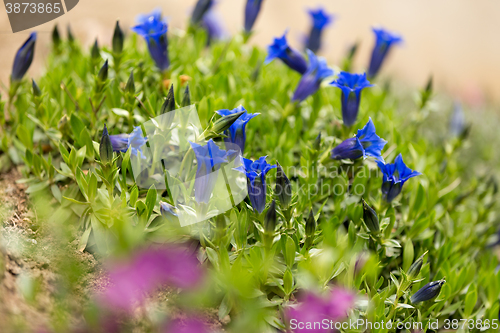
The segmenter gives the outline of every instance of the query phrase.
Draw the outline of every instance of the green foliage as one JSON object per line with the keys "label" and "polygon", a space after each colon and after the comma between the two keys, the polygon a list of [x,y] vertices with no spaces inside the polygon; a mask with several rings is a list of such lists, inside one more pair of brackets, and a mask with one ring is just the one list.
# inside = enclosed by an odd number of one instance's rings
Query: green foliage
{"label": "green foliage", "polygon": [[[1,151],[14,163],[23,165],[24,182],[33,197],[44,197],[50,208],[67,217],[66,223],[78,225],[79,249],[95,249],[102,254],[128,253],[145,242],[162,242],[196,239],[202,247],[200,256],[210,269],[213,286],[207,293],[216,303],[220,319],[232,315],[232,328],[245,327],[247,331],[264,332],[270,327],[283,329],[287,323],[281,315],[283,306],[295,300],[295,293],[301,289],[323,291],[333,284],[344,285],[369,301],[369,306],[356,308],[352,315],[373,321],[392,320],[428,322],[432,319],[498,319],[500,275],[494,271],[498,261],[485,245],[497,227],[497,184],[490,180],[497,171],[486,171],[484,160],[491,158],[487,142],[445,136],[445,103],[432,101],[431,88],[423,89],[421,101],[415,102],[392,91],[390,83],[377,82],[377,87],[364,91],[357,123],[352,130],[342,127],[339,90],[326,86],[300,105],[290,104],[290,98],[300,76],[277,61],[263,67],[264,51],[242,43],[242,36],[206,48],[204,32],[194,31],[170,37],[171,70],[162,75],[157,72],[142,42],[134,35],[127,38],[123,50],[95,46],[89,55],[74,41],[63,41],[55,34],[56,45],[47,63],[46,74],[37,80],[39,89],[34,94],[31,82],[22,83],[2,114]],[[259,215],[246,202],[209,221],[182,228],[161,218],[159,205],[160,199],[172,202],[169,191],[138,188],[132,176],[130,152],[115,154],[111,161],[98,159],[102,128],[106,124],[110,134],[126,133],[150,118],[193,102],[208,136],[220,139],[220,132],[228,127],[225,119],[214,116],[216,110],[234,108],[241,104],[249,111],[262,114],[248,124],[245,157],[256,158],[266,154],[273,163],[279,161],[293,188],[290,203],[272,204],[266,213]],[[424,175],[407,181],[401,195],[390,205],[381,201],[381,176],[374,161],[336,162],[329,160],[329,151],[363,125],[372,117],[379,135],[389,142],[383,154],[387,162],[402,152],[406,163]],[[446,283],[436,299],[415,305],[410,304],[410,296],[425,284],[446,277]],[[274,196],[275,172],[268,175],[268,207]],[[474,142],[474,148],[467,148],[467,142]]]}

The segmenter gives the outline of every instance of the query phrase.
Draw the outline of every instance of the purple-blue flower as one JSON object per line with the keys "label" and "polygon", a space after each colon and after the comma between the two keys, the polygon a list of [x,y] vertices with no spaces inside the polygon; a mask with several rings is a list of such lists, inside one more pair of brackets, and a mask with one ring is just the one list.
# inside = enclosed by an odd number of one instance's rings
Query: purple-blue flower
{"label": "purple-blue flower", "polygon": [[290,47],[287,42],[286,35],[288,33],[288,29],[281,38],[275,38],[273,44],[268,46],[268,54],[265,60],[265,64],[269,63],[276,58],[280,59],[287,65],[292,69],[302,74],[306,73],[307,67],[307,62],[302,54],[298,51]]}
{"label": "purple-blue flower", "polygon": [[341,101],[342,105],[342,113],[344,124],[349,127],[355,124],[359,109],[361,93],[361,91],[365,88],[374,86],[366,79],[366,74],[353,74],[346,72],[341,72],[336,80],[330,83],[333,85],[341,89],[342,93]]}
{"label": "purple-blue flower", "polygon": [[450,120],[449,128],[451,136],[456,137],[461,137],[464,132],[465,132],[467,128],[465,116],[462,106],[459,102],[455,101],[453,108],[453,111],[451,115]]}
{"label": "purple-blue flower", "polygon": [[245,9],[245,19],[244,28],[246,33],[250,33],[257,18],[260,12],[263,0],[247,0],[246,6]]}
{"label": "purple-blue flower", "polygon": [[358,130],[356,136],[348,139],[344,141],[332,150],[331,155],[332,159],[348,159],[355,160],[362,157],[365,158],[369,156],[373,157],[379,161],[384,161],[381,155],[381,151],[387,142],[379,137],[376,133],[375,127],[370,117],[369,120],[362,130]]}
{"label": "purple-blue flower", "polygon": [[230,142],[237,145],[240,149],[242,155],[245,149],[246,133],[246,126],[249,121],[253,118],[259,115],[259,113],[250,114],[246,111],[244,107],[240,105],[240,106],[232,110],[225,109],[216,111],[216,113],[224,117],[225,116],[243,111],[245,111],[224,133],[229,137],[225,138],[225,142]]}
{"label": "purple-blue flower", "polygon": [[316,53],[320,49],[321,45],[321,39],[324,28],[332,22],[334,18],[334,16],[327,13],[321,8],[316,9],[318,10],[310,10],[308,11],[312,19],[312,25],[309,37],[308,36],[306,48]]}
{"label": "purple-blue flower", "polygon": [[167,34],[168,26],[166,20],[162,18],[162,14],[159,10],[155,10],[149,14],[138,16],[137,20],[139,24],[133,27],[132,30],[143,37],[146,40],[150,54],[156,65],[161,71],[165,71],[169,67],[170,63],[168,52],[168,41]]}
{"label": "purple-blue flower", "polygon": [[103,293],[98,296],[100,304],[111,310],[123,310],[132,311],[136,305],[142,303],[145,299],[148,293],[163,285],[167,284],[179,288],[192,288],[197,286],[203,277],[203,271],[194,255],[186,248],[179,246],[166,246],[159,248],[148,248],[135,253],[129,261],[114,264],[109,271],[109,276],[110,284]]}
{"label": "purple-blue flower", "polygon": [[230,150],[226,151],[219,148],[211,138],[206,145],[200,145],[195,143],[191,143],[191,146],[195,154],[197,162],[197,169],[195,182],[194,186],[196,203],[208,203],[216,183],[219,169],[222,164],[228,162],[228,158],[235,152]]}
{"label": "purple-blue flower", "polygon": [[265,207],[266,201],[266,175],[271,169],[276,168],[276,165],[271,165],[266,162],[267,156],[264,156],[255,161],[241,157],[243,165],[239,166],[236,170],[245,173],[247,178],[247,183],[248,193],[252,206],[258,213],[262,213]]}
{"label": "purple-blue flower", "polygon": [[425,285],[414,294],[412,295],[410,299],[413,304],[414,304],[432,299],[439,295],[440,292],[442,287],[446,282],[444,278],[442,280],[430,282]]}
{"label": "purple-blue flower", "polygon": [[34,55],[35,45],[37,37],[36,32],[32,32],[29,37],[17,52],[14,61],[11,76],[11,81],[21,81],[24,76],[29,68],[32,62]]}
{"label": "purple-blue flower", "polygon": [[195,25],[201,22],[202,19],[210,8],[211,8],[215,1],[211,0],[198,0],[192,13],[191,19],[191,23]]}
{"label": "purple-blue flower", "polygon": [[204,15],[201,21],[201,25],[205,28],[208,36],[207,45],[208,45],[213,41],[222,40],[226,38],[228,34],[222,22],[222,20],[212,8]]}
{"label": "purple-blue flower", "polygon": [[413,171],[404,164],[403,159],[400,153],[396,158],[394,164],[386,164],[382,161],[376,161],[379,167],[383,174],[382,192],[384,200],[390,202],[400,193],[405,182],[409,179],[416,176],[421,175],[421,173],[417,171]]}
{"label": "purple-blue flower", "polygon": [[372,28],[373,32],[375,33],[376,39],[374,47],[372,53],[368,71],[368,76],[373,79],[378,73],[383,62],[390,50],[393,44],[397,44],[403,41],[402,37],[399,35],[386,30],[382,28]]}
{"label": "purple-blue flower", "polygon": [[130,147],[132,155],[137,156],[139,151],[141,155],[141,158],[145,159],[146,157],[142,151],[142,147],[147,141],[147,137],[144,137],[141,129],[138,125],[130,134],[126,134],[110,135],[110,139],[114,152],[126,152]]}
{"label": "purple-blue flower", "polygon": [[309,61],[307,71],[303,75],[296,89],[292,98],[292,101],[296,101],[300,102],[304,100],[309,96],[315,93],[319,89],[321,84],[324,79],[334,74],[333,70],[329,68],[324,58],[318,57],[311,51],[307,50]]}

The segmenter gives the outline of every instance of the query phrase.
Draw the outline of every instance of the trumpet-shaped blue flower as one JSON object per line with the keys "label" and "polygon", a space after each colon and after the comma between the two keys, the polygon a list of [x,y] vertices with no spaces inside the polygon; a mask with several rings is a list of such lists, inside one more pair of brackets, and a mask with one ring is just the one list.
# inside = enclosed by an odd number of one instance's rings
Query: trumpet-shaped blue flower
{"label": "trumpet-shaped blue flower", "polygon": [[348,139],[344,141],[332,150],[331,155],[332,159],[349,159],[354,160],[363,157],[371,156],[380,161],[384,161],[381,155],[381,151],[387,142],[379,137],[376,133],[375,127],[370,117],[366,125],[360,130],[358,130],[356,136]]}
{"label": "trumpet-shaped blue flower", "polygon": [[15,57],[11,75],[11,81],[21,81],[24,76],[29,68],[32,62],[34,56],[34,52],[37,36],[36,32],[32,32],[29,37],[17,52]]}
{"label": "trumpet-shaped blue flower", "polygon": [[375,45],[372,52],[370,63],[368,71],[368,75],[371,79],[376,76],[383,62],[390,50],[393,44],[396,44],[402,42],[403,38],[399,35],[386,30],[382,28],[373,28],[376,38]]}
{"label": "trumpet-shaped blue flower", "polygon": [[195,25],[201,22],[206,13],[207,13],[214,3],[214,1],[212,0],[198,0],[192,13],[191,19],[191,23]]}
{"label": "trumpet-shaped blue flower", "polygon": [[421,175],[421,173],[417,171],[413,171],[404,164],[403,159],[400,153],[396,158],[394,164],[386,164],[382,161],[378,161],[377,163],[379,167],[383,174],[383,179],[382,190],[383,198],[388,202],[390,202],[400,193],[405,182],[409,179],[416,176]]}
{"label": "trumpet-shaped blue flower", "polygon": [[321,8],[316,9],[318,10],[309,10],[309,13],[312,19],[313,24],[307,42],[306,48],[309,49],[315,53],[320,49],[321,45],[321,39],[324,28],[331,23],[333,22],[334,16],[327,13]]}
{"label": "trumpet-shaped blue flower", "polygon": [[275,38],[273,44],[268,46],[268,54],[265,60],[265,64],[269,63],[276,58],[280,59],[287,65],[292,69],[302,74],[306,73],[307,67],[307,62],[301,53],[294,49],[289,46],[287,42],[286,35],[288,32],[286,30],[282,37],[278,38]]}
{"label": "trumpet-shaped blue flower", "polygon": [[144,15],[139,15],[137,20],[139,24],[133,27],[132,30],[143,37],[147,41],[149,52],[157,67],[162,71],[166,70],[170,64],[168,53],[168,41],[167,34],[168,26],[166,20],[162,18],[162,13],[158,10],[154,10],[152,13]]}
{"label": "trumpet-shaped blue flower", "polygon": [[207,44],[208,45],[213,41],[222,40],[226,38],[228,34],[223,24],[221,19],[213,9],[211,9],[204,15],[202,19],[201,24],[205,29],[207,33],[208,37]]}
{"label": "trumpet-shaped blue flower", "polygon": [[224,133],[228,136],[224,141],[229,142],[236,144],[240,149],[241,153],[245,152],[244,151],[246,138],[246,126],[249,121],[253,118],[259,115],[259,113],[250,114],[246,111],[244,107],[240,105],[240,106],[232,110],[225,109],[216,111],[220,115],[224,117],[229,115],[245,111]]}
{"label": "trumpet-shaped blue flower", "polygon": [[247,0],[246,6],[245,9],[245,21],[244,26],[245,32],[250,33],[257,18],[260,12],[263,0]]}
{"label": "trumpet-shaped blue flower", "polygon": [[337,80],[331,82],[331,84],[341,89],[342,93],[341,101],[342,103],[342,113],[344,124],[349,127],[353,125],[356,121],[359,109],[361,95],[361,91],[365,88],[374,86],[366,79],[366,74],[353,74],[345,72],[341,72]]}
{"label": "trumpet-shaped blue flower", "polygon": [[142,159],[146,158],[142,150],[142,146],[144,146],[147,141],[147,137],[144,137],[141,128],[138,126],[134,128],[131,134],[125,134],[111,135],[109,136],[114,152],[126,152],[130,147],[131,151],[131,155],[138,156],[139,151]]}
{"label": "trumpet-shaped blue flower", "polygon": [[195,200],[199,203],[208,203],[216,183],[218,172],[222,164],[228,162],[228,157],[234,152],[220,149],[211,138],[206,145],[200,145],[195,143],[191,143],[191,146],[195,154],[197,162],[197,169],[194,187],[195,193]]}
{"label": "trumpet-shaped blue flower", "polygon": [[307,71],[303,75],[295,91],[293,96],[292,101],[296,101],[300,102],[304,100],[309,96],[315,93],[319,89],[321,84],[324,79],[334,74],[333,70],[329,68],[324,58],[318,57],[311,51],[307,50],[309,61]]}
{"label": "trumpet-shaped blue flower", "polygon": [[264,156],[255,161],[248,159],[242,157],[242,165],[235,169],[246,174],[247,180],[248,193],[252,206],[258,213],[262,213],[265,207],[266,201],[266,175],[271,169],[276,168],[276,165],[271,165],[266,162],[267,156]]}

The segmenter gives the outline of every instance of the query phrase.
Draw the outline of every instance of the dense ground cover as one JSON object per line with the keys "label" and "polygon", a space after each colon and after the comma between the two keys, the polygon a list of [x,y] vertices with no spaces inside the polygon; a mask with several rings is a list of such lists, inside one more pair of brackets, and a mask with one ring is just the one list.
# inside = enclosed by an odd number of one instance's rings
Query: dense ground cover
{"label": "dense ground cover", "polygon": [[[302,331],[291,326],[298,322],[351,321],[422,323],[436,331],[459,328],[463,331],[493,330],[498,321],[500,282],[496,271],[497,259],[488,244],[493,243],[497,227],[497,193],[495,139],[485,123],[470,132],[458,106],[449,125],[450,103],[433,95],[431,84],[416,93],[398,88],[370,64],[371,88],[364,77],[356,77],[356,88],[364,87],[359,100],[349,93],[350,75],[338,71],[350,69],[355,49],[332,71],[313,54],[287,53],[289,67],[277,60],[264,65],[268,53],[246,43],[248,33],[218,42],[213,38],[207,46],[207,26],[168,33],[168,59],[162,51],[167,41],[159,19],[156,26],[133,30],[147,36],[150,53],[136,33],[124,37],[116,30],[112,48],[95,46],[85,51],[71,35],[63,40],[55,29],[54,44],[44,75],[32,82],[13,76],[8,96],[2,99],[1,165],[4,170],[15,168],[22,173],[18,182],[28,193],[33,212],[25,216],[33,240],[49,245],[19,252],[51,272],[35,276],[21,274],[7,243],[16,219],[9,218],[2,234],[4,277],[18,276],[18,287],[29,306],[49,297],[45,320],[27,325],[16,320],[6,320],[12,331],[36,328],[57,332],[140,331],[195,332],[218,330],[251,332]],[[227,136],[248,160],[239,167],[248,196],[228,210],[219,209],[215,187],[201,181],[206,172],[224,170],[222,166],[240,161],[236,147],[223,144]],[[194,124],[168,118],[169,112],[183,107],[199,116],[197,136],[185,140],[172,129],[185,130]],[[146,162],[162,160],[166,168],[152,168],[146,180],[134,169],[150,148],[154,152]],[[191,211],[195,207],[195,215],[212,215],[199,223],[183,223],[183,211]],[[178,175],[167,167],[169,158],[182,161]],[[229,111],[242,105],[248,113],[235,115]],[[411,170],[404,169],[398,160],[399,153]],[[365,331],[364,327],[342,329],[347,332]],[[267,163],[249,164],[267,155]],[[392,328],[371,329],[375,332],[396,331]],[[155,132],[147,131],[152,118]],[[47,252],[45,260],[38,257],[42,250]],[[235,186],[242,182],[236,175]]]}

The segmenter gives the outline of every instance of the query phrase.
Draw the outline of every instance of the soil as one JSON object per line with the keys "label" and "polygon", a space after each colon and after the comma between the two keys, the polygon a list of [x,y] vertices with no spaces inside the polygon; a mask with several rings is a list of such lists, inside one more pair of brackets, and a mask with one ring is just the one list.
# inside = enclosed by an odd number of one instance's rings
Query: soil
{"label": "soil", "polygon": [[[85,307],[93,295],[103,291],[110,283],[101,262],[92,253],[79,251],[78,230],[63,240],[53,236],[54,232],[38,218],[35,206],[30,204],[25,185],[16,182],[22,176],[15,168],[8,172],[0,175],[0,328],[0,333],[45,333],[57,328],[57,324],[74,327],[75,331],[84,331],[85,323],[83,317]],[[169,308],[169,318],[183,320],[189,316],[174,306],[177,291],[170,288],[164,288],[148,296],[146,304],[136,310],[132,332],[148,332],[150,327],[144,319],[145,310],[152,306],[162,309]],[[217,309],[208,309],[198,315],[215,332],[223,332],[223,323],[229,323],[229,317],[219,322]]]}

